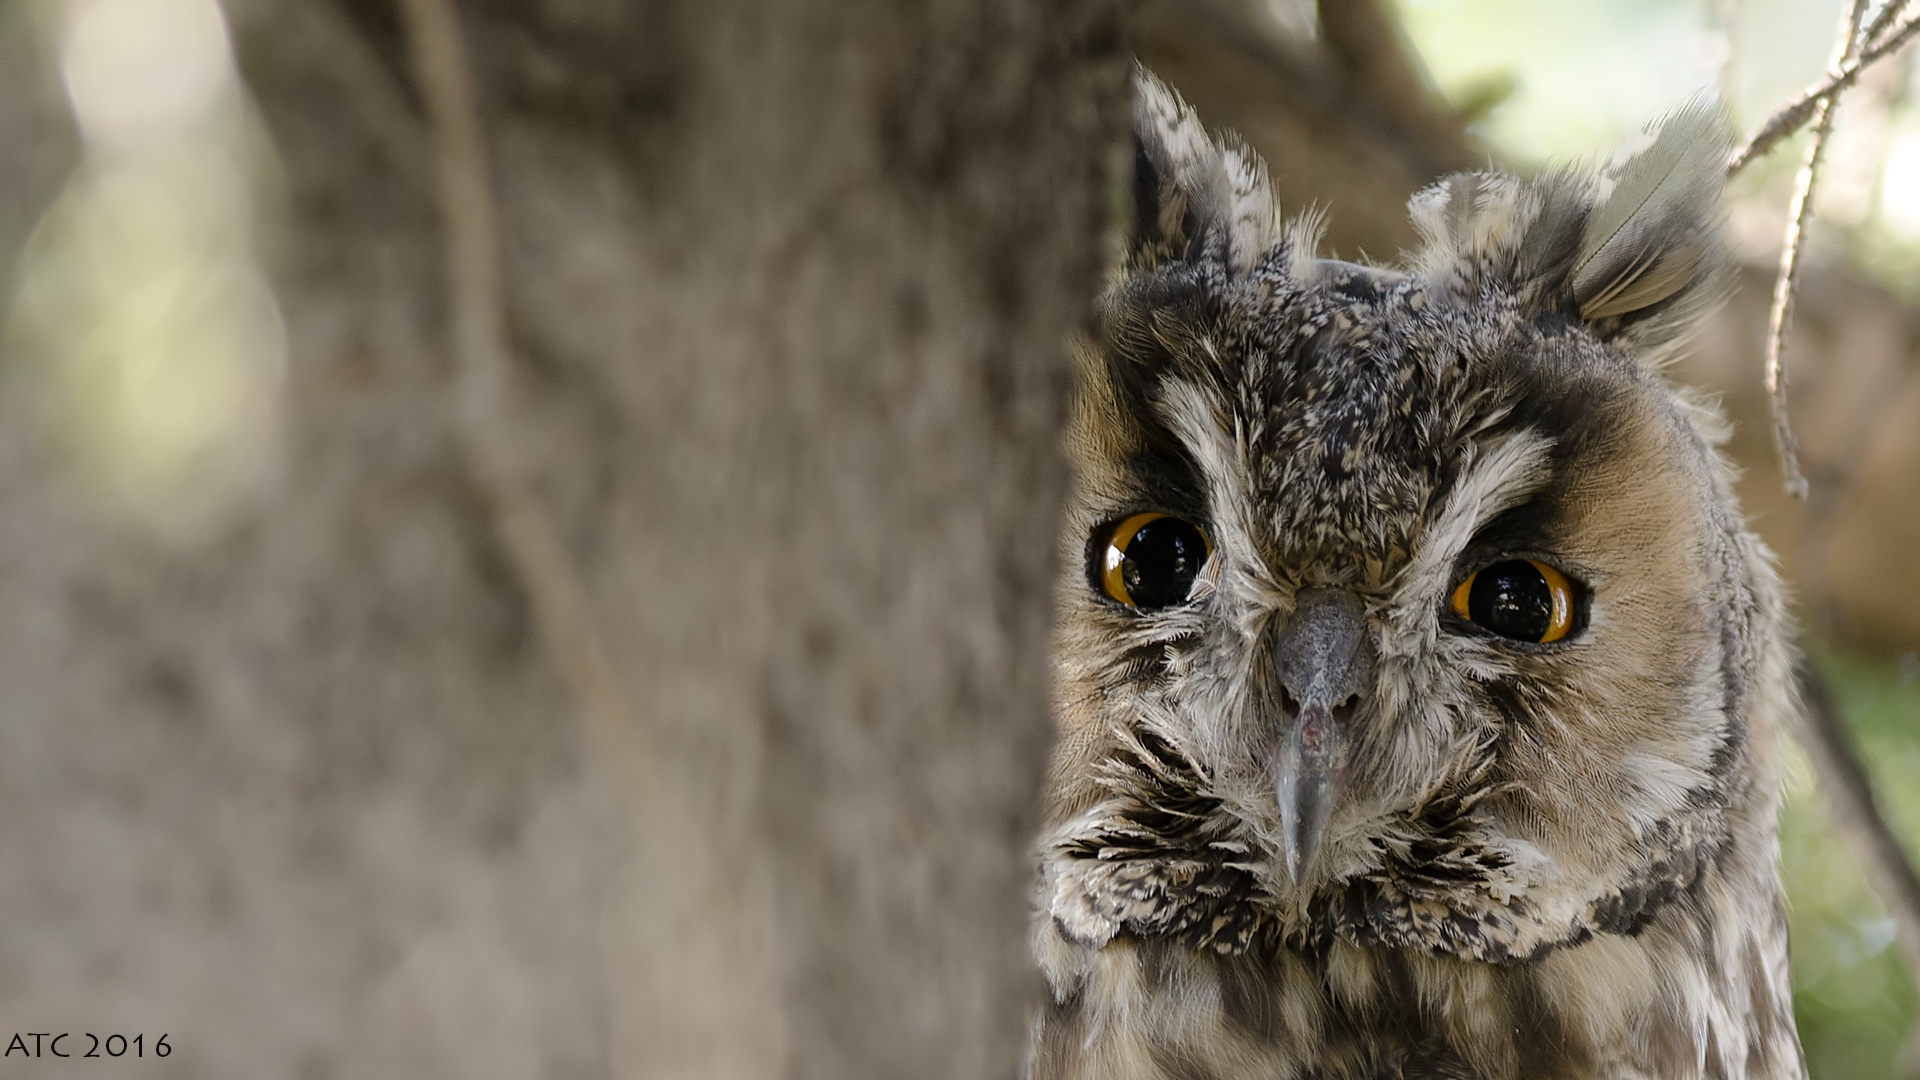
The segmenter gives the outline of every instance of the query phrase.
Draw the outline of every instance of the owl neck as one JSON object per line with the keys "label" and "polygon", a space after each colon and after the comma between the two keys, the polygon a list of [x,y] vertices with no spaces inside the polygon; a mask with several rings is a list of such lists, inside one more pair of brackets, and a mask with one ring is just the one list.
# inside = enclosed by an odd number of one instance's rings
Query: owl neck
{"label": "owl neck", "polygon": [[1074,942],[1057,921],[1041,927],[1038,953],[1054,993],[1037,1028],[1031,1080],[1123,1080],[1308,1076],[1324,1080],[1364,1080],[1409,1076],[1507,1078],[1646,1076],[1803,1080],[1786,975],[1785,932],[1777,890],[1749,859],[1724,860],[1632,933],[1596,933],[1525,960],[1495,963],[1332,938],[1319,947],[1193,948],[1172,934],[1152,937],[1124,931],[1099,948]]}

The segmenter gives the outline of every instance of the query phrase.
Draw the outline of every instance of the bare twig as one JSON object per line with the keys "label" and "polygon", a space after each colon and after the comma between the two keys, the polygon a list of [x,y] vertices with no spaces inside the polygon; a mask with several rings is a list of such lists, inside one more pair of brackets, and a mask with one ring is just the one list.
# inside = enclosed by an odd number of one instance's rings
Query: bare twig
{"label": "bare twig", "polygon": [[420,88],[430,118],[446,240],[446,267],[456,366],[456,406],[460,437],[475,478],[491,502],[502,541],[532,600],[536,621],[588,725],[591,746],[607,754],[628,783],[657,783],[661,770],[637,725],[591,616],[580,581],[523,465],[514,457],[515,440],[507,405],[509,363],[498,228],[482,133],[451,0],[404,0]]}
{"label": "bare twig", "polygon": [[1888,0],[1860,36],[1860,48],[1870,47],[1883,38],[1888,30],[1907,8],[1911,0]]}
{"label": "bare twig", "polygon": [[[1832,129],[1838,96],[1819,100],[1814,109],[1812,137],[1796,179],[1770,311],[1770,324],[1765,366],[1765,384],[1771,407],[1775,448],[1782,468],[1785,490],[1795,498],[1806,498],[1808,485],[1801,470],[1789,418],[1784,353],[1790,327],[1802,245],[1812,210],[1820,163]],[[1861,23],[1868,0],[1851,0],[1843,20],[1829,72],[1839,72],[1856,54]]]}
{"label": "bare twig", "polygon": [[1920,877],[1878,804],[1870,778],[1825,680],[1809,665],[1802,668],[1800,681],[1804,707],[1800,740],[1813,766],[1839,831],[1853,842],[1870,882],[1895,922],[1896,938],[1909,973],[1920,973]]}
{"label": "bare twig", "polygon": [[1787,386],[1783,358],[1786,339],[1789,334],[1800,251],[1809,209],[1819,153],[1823,149],[1828,127],[1823,119],[1799,175],[1771,303],[1764,383],[1769,398],[1774,446],[1782,471],[1784,488],[1791,497],[1802,499],[1807,497],[1808,485],[1799,463],[1796,441],[1791,428],[1786,395]]}
{"label": "bare twig", "polygon": [[[633,1024],[635,1011],[653,1010],[642,1025],[672,1041],[687,1075],[759,1079],[779,1070],[782,1017],[777,978],[770,964],[771,914],[750,887],[728,877],[713,829],[697,817],[636,716],[598,628],[581,581],[519,455],[510,397],[510,349],[506,317],[502,249],[484,138],[453,0],[401,0],[436,161],[455,363],[455,402],[459,439],[474,479],[490,505],[501,543],[531,603],[536,624],[582,719],[589,765],[607,779],[645,835],[655,866],[647,876],[648,895],[658,898],[645,912],[673,934],[673,955],[651,954],[646,963],[668,974],[641,972],[656,992],[641,1002],[614,980],[614,1028]],[[611,924],[640,913],[609,909]],[[625,1072],[615,1031],[615,1073]]]}
{"label": "bare twig", "polygon": [[429,196],[434,192],[436,179],[426,130],[408,102],[403,88],[366,39],[357,31],[336,0],[313,0],[288,6],[287,15],[292,33],[305,35],[313,46],[304,53],[314,58],[345,93],[357,116],[385,155],[411,185]]}
{"label": "bare twig", "polygon": [[[1734,175],[1805,125],[1813,116],[1821,102],[1829,100],[1852,85],[1873,64],[1896,51],[1920,33],[1920,13],[1908,15],[1891,24],[1882,36],[1776,111],[1761,127],[1757,133],[1730,156],[1727,168],[1728,176]],[[1897,10],[1904,12],[1911,0],[1896,0]]]}

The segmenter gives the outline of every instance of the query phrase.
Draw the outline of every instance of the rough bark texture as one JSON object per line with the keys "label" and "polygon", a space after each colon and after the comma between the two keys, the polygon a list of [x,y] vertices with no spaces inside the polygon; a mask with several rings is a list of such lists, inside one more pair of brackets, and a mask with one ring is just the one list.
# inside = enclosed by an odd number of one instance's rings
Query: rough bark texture
{"label": "rough bark texture", "polygon": [[710,906],[761,937],[716,941],[704,920],[666,920],[676,842],[621,819],[604,791],[451,435],[439,229],[395,10],[375,0],[316,15],[317,0],[238,0],[229,6],[241,62],[284,165],[292,223],[274,270],[292,342],[276,480],[228,531],[171,548],[114,530],[45,481],[21,424],[5,432],[0,541],[0,860],[0,1013],[14,1030],[170,1031],[173,1055],[143,1076],[598,1076],[989,1077],[1013,1073],[1032,981],[1024,954],[1027,853],[1046,742],[1045,664],[1066,348],[1097,282],[1126,70],[1112,11],[1098,1],[945,0],[911,7],[832,0],[552,0],[464,4],[506,237],[522,431],[628,689],[728,873]]}

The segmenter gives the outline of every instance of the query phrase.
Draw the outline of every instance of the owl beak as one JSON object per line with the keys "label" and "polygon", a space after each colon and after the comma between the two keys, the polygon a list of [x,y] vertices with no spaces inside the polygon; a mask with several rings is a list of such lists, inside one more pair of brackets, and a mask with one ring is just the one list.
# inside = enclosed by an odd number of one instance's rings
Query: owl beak
{"label": "owl beak", "polygon": [[1289,882],[1298,886],[1316,854],[1335,798],[1336,741],[1341,735],[1325,707],[1315,704],[1302,706],[1283,739],[1271,767],[1281,821],[1284,866]]}
{"label": "owl beak", "polygon": [[1284,866],[1290,883],[1300,885],[1310,870],[1339,795],[1351,712],[1374,685],[1375,652],[1359,597],[1345,590],[1309,589],[1297,593],[1295,609],[1275,639],[1273,651],[1274,671],[1281,690],[1284,728],[1270,766],[1280,818]]}

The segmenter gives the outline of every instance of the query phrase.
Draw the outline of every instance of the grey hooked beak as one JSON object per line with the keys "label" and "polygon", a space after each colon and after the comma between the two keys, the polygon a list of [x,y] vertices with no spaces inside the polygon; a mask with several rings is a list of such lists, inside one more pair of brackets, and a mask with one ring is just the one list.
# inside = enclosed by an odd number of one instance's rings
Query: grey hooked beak
{"label": "grey hooked beak", "polygon": [[1281,820],[1285,869],[1290,882],[1299,885],[1313,862],[1337,796],[1352,706],[1374,687],[1375,650],[1364,621],[1364,606],[1355,594],[1343,590],[1307,589],[1297,593],[1295,610],[1273,644],[1274,673],[1284,694],[1285,730],[1270,766]]}

